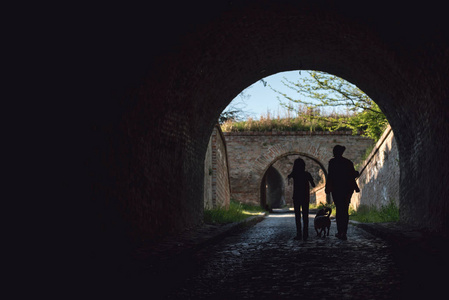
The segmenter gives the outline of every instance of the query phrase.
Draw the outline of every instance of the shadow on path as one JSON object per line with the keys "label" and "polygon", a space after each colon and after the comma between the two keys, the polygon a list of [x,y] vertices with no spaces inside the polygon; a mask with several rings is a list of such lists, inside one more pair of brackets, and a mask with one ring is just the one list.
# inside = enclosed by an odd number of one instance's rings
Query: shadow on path
{"label": "shadow on path", "polygon": [[125,270],[117,288],[126,288],[125,294],[131,299],[133,295],[175,299],[238,299],[255,297],[265,299],[281,298],[285,299],[301,297],[312,299],[408,299],[419,296],[438,297],[445,287],[446,276],[442,275],[448,266],[447,249],[447,240],[397,224],[359,224],[349,227],[348,241],[342,241],[334,237],[336,226],[332,221],[330,236],[325,238],[316,237],[313,225],[313,213],[309,217],[309,240],[305,242],[292,240],[296,233],[293,210],[275,210],[267,217],[261,216],[252,218],[238,225],[208,226],[170,239],[142,250],[142,258],[134,261],[134,267]]}
{"label": "shadow on path", "polygon": [[[294,222],[294,215],[292,211],[277,211],[248,230],[231,235],[218,243],[197,252],[195,258],[197,269],[174,293],[170,294],[170,298],[221,299],[261,298],[268,299],[278,298],[339,299],[343,298],[350,299],[398,299],[401,278],[392,257],[390,249],[386,242],[356,227],[350,227],[349,241],[342,241],[332,236],[321,238],[315,237],[312,214],[309,219],[310,239],[305,242],[292,240],[296,233]],[[336,233],[335,222],[331,228],[331,235]]]}

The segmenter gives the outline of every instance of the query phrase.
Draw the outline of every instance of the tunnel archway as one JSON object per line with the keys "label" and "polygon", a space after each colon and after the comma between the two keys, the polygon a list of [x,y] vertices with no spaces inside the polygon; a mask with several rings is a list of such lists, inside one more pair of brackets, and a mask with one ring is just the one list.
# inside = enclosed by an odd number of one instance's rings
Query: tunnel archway
{"label": "tunnel archway", "polygon": [[[105,57],[98,58],[99,72],[85,75],[101,88],[89,104],[89,115],[92,126],[91,141],[93,145],[89,154],[89,183],[94,212],[90,214],[93,232],[114,243],[153,237],[199,225],[202,219],[203,164],[208,138],[219,114],[238,93],[252,83],[268,75],[288,70],[311,69],[332,73],[355,84],[368,94],[384,111],[396,135],[400,157],[401,178],[400,201],[401,220],[406,223],[440,232],[448,230],[448,190],[441,182],[449,180],[449,121],[447,71],[449,65],[447,27],[437,23],[446,18],[434,17],[432,23],[417,23],[413,13],[405,15],[393,10],[384,11],[384,7],[375,3],[364,9],[361,18],[358,6],[351,4],[336,4],[294,1],[246,1],[236,4],[202,8],[201,14],[194,12],[195,7],[186,7],[183,13],[175,16],[182,26],[168,28],[157,45],[142,38],[161,24],[167,24],[160,18],[133,18],[139,23],[125,24],[127,30],[115,31],[110,44],[134,45],[130,48],[107,45]],[[415,14],[425,14],[421,7],[410,7]],[[167,7],[161,16],[172,16],[172,10]]]}
{"label": "tunnel archway", "polygon": [[269,210],[276,208],[281,208],[285,203],[284,190],[285,188],[283,179],[281,175],[277,169],[272,166],[270,166],[267,170],[262,179],[261,188],[260,195],[261,193],[260,202],[260,206]]}

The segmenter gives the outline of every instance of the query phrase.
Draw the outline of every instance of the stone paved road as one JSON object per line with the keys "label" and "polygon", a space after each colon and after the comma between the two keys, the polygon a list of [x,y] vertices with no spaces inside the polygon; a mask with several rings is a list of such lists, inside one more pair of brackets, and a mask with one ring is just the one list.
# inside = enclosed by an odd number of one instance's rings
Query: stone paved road
{"label": "stone paved road", "polygon": [[313,214],[309,219],[309,240],[305,242],[293,240],[295,234],[294,213],[288,212],[271,214],[263,221],[245,231],[227,237],[218,243],[203,249],[195,254],[192,264],[196,266],[195,271],[189,274],[176,289],[172,287],[168,299],[235,299],[248,298],[281,299],[291,298],[300,299],[399,299],[400,276],[391,254],[391,250],[387,243],[354,226],[349,226],[347,242],[335,238],[336,224],[332,221],[330,237],[317,238],[313,226]]}

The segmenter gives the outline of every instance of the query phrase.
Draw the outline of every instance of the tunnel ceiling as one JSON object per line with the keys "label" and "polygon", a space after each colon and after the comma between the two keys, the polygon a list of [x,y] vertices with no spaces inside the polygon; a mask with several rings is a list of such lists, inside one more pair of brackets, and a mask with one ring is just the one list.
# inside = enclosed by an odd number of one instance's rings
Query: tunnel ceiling
{"label": "tunnel ceiling", "polygon": [[337,75],[357,85],[382,107],[394,131],[400,155],[401,179],[401,217],[403,221],[438,230],[448,227],[448,189],[436,183],[449,181],[449,121],[447,73],[449,62],[447,19],[442,8],[418,2],[395,6],[379,1],[369,3],[324,1],[266,1],[230,1],[162,3],[157,9],[128,11],[121,8],[116,10],[111,6],[97,14],[92,12],[92,26],[86,26],[86,49],[76,56],[86,67],[77,79],[90,84],[76,104],[85,108],[81,120],[90,125],[88,162],[90,194],[102,219],[98,226],[139,238],[178,230],[201,223],[204,155],[211,131],[220,113],[237,94],[252,83],[264,77],[282,71],[303,69],[320,70]]}

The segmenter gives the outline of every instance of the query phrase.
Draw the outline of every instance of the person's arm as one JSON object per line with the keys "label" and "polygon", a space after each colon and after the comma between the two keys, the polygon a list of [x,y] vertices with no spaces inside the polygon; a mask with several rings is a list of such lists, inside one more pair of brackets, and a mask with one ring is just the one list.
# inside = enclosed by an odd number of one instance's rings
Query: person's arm
{"label": "person's arm", "polygon": [[332,182],[333,170],[333,166],[332,161],[329,161],[328,170],[328,175],[326,181],[325,189],[325,193],[328,194],[331,192],[332,192]]}
{"label": "person's arm", "polygon": [[308,179],[310,183],[312,186],[313,187],[315,187],[316,186],[314,182],[313,178],[309,172],[308,174],[309,179],[308,177]]}
{"label": "person's arm", "polygon": [[293,172],[293,170],[287,177],[287,181],[288,185],[292,184],[289,182],[291,182],[290,179],[293,178],[293,174],[292,176]]}
{"label": "person's arm", "polygon": [[359,175],[359,172],[355,170],[353,163],[351,162],[353,173],[354,174],[353,183],[355,192],[359,193],[360,191],[360,190],[357,184],[356,179]]}

